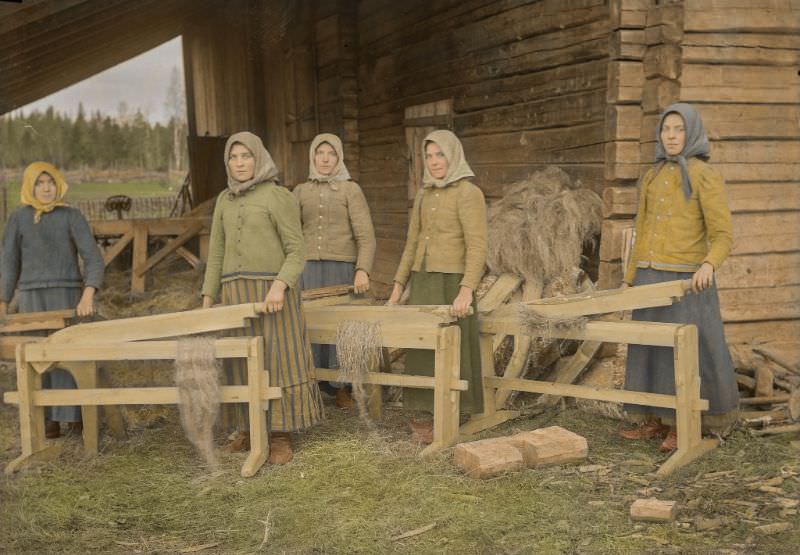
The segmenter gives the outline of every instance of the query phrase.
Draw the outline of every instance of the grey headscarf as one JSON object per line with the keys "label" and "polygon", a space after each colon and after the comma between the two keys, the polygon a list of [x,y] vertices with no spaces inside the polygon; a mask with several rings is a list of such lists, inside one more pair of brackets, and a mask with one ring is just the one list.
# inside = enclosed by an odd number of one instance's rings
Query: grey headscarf
{"label": "grey headscarf", "polygon": [[[344,156],[342,143],[339,137],[333,134],[327,133],[319,134],[312,140],[309,151],[309,180],[331,183],[337,181],[349,181],[351,177],[344,163]],[[338,162],[332,173],[326,176],[319,173],[316,168],[315,159],[316,149],[323,143],[329,144],[335,151],[338,158]]]}
{"label": "grey headscarf", "polygon": [[444,154],[448,162],[448,167],[446,176],[442,179],[436,179],[430,173],[426,164],[424,168],[423,187],[437,187],[442,188],[461,179],[468,177],[474,177],[474,173],[466,162],[462,144],[455,134],[448,130],[436,130],[427,135],[423,142],[423,160],[425,156],[427,144],[430,142],[437,144]]}
{"label": "grey headscarf", "polygon": [[[688,171],[688,158],[695,157],[705,161],[709,159],[710,153],[710,145],[699,114],[691,105],[684,103],[676,103],[667,107],[660,117],[656,130],[656,160],[659,169],[666,161],[678,162],[681,170],[683,191],[686,199],[691,198],[692,187]],[[661,131],[664,120],[671,113],[677,113],[683,118],[685,129],[685,145],[680,154],[673,156],[667,154],[661,140]]]}
{"label": "grey headscarf", "polygon": [[[224,158],[227,177],[227,184],[231,195],[236,196],[245,193],[260,183],[275,180],[278,174],[278,170],[271,156],[264,146],[262,141],[257,135],[244,131],[230,136],[225,145]],[[228,166],[228,161],[232,147],[237,143],[243,144],[253,155],[255,160],[254,177],[246,182],[240,182],[231,176]]]}

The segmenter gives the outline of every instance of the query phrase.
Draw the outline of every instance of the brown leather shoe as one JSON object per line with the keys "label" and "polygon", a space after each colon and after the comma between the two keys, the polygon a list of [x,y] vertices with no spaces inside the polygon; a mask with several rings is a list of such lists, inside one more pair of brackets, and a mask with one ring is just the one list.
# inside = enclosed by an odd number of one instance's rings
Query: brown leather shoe
{"label": "brown leather shoe", "polygon": [[671,428],[656,421],[647,421],[638,426],[637,428],[621,431],[620,436],[627,439],[636,440],[649,439],[665,437]]}
{"label": "brown leather shoe", "polygon": [[413,435],[413,439],[418,442],[424,444],[431,444],[433,441],[433,422],[420,422],[412,420],[409,423]]}
{"label": "brown leather shoe", "polygon": [[353,408],[355,403],[350,391],[348,387],[343,387],[336,390],[335,397],[335,403],[338,408],[347,409]]}
{"label": "brown leather shoe", "polygon": [[48,420],[46,420],[45,425],[45,437],[48,439],[52,439],[57,438],[61,436],[60,429],[60,422]]}
{"label": "brown leather shoe", "polygon": [[660,451],[665,452],[670,452],[676,450],[678,446],[677,438],[677,434],[675,430],[670,430],[667,435],[665,439],[662,443],[660,447]]}
{"label": "brown leather shoe", "polygon": [[240,431],[234,438],[223,447],[223,451],[230,453],[249,451],[250,449],[250,442],[249,431]]}
{"label": "brown leather shoe", "polygon": [[281,432],[272,432],[270,435],[270,445],[269,464],[282,465],[289,463],[293,458],[293,448],[290,434]]}

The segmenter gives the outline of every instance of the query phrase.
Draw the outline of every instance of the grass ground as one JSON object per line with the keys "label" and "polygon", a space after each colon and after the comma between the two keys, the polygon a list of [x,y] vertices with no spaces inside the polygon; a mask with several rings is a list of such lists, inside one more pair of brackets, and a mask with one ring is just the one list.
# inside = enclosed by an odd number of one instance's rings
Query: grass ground
{"label": "grass ground", "polygon": [[[583,464],[522,471],[486,480],[467,479],[451,463],[451,450],[425,462],[418,458],[419,446],[411,441],[403,409],[389,406],[383,420],[370,427],[352,413],[328,406],[325,422],[297,438],[298,452],[293,462],[283,467],[265,466],[255,478],[243,479],[238,475],[244,454],[222,454],[220,471],[211,475],[183,436],[174,408],[128,410],[129,440],[122,443],[104,436],[99,457],[84,459],[77,438],[67,437],[62,458],[13,476],[0,477],[0,553],[276,553],[629,554],[745,554],[756,553],[795,554],[800,543],[800,519],[792,506],[800,497],[800,449],[794,436],[753,438],[740,429],[709,455],[664,480],[653,473],[664,458],[655,442],[628,442],[618,437],[619,422],[567,406],[510,423],[484,434],[484,438],[557,424],[587,437],[590,458]],[[634,499],[653,496],[679,502],[679,519],[673,524],[635,523],[627,515]],[[115,383],[163,384],[171,379],[169,365],[132,364],[109,369]],[[19,453],[16,407],[0,404],[0,465]],[[114,313],[151,313],[172,298],[172,308],[190,308],[192,300],[167,289],[126,306],[107,309]],[[791,529],[774,535],[759,535],[755,527],[776,522],[790,523]],[[159,280],[191,283],[197,276],[171,268]],[[0,372],[0,390],[14,388],[13,366],[8,363]],[[125,276],[111,275],[108,303],[123,301],[124,294],[112,290]],[[402,540],[400,535],[425,530]]]}
{"label": "grass ground", "polygon": [[[175,190],[168,185],[157,181],[137,181],[114,183],[79,183],[70,185],[66,198],[67,202],[75,202],[80,200],[103,199],[113,195],[123,194],[132,197],[141,197],[162,196],[175,194]],[[10,213],[19,203],[19,183],[7,184],[8,196],[8,209]]]}

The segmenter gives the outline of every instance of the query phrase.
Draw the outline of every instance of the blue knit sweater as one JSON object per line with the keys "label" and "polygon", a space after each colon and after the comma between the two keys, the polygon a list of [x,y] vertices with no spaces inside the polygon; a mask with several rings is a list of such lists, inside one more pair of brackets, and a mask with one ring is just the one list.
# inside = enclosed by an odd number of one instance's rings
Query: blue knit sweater
{"label": "blue knit sweater", "polygon": [[[57,287],[79,287],[88,286],[99,288],[103,281],[104,265],[101,254],[89,225],[79,210],[69,207],[57,207],[51,212],[43,214],[39,223],[35,224],[33,219],[35,211],[31,206],[22,206],[11,214],[5,229],[2,254],[0,261],[0,301],[9,302],[16,288],[23,290]],[[81,275],[78,256],[83,260],[85,279]]]}

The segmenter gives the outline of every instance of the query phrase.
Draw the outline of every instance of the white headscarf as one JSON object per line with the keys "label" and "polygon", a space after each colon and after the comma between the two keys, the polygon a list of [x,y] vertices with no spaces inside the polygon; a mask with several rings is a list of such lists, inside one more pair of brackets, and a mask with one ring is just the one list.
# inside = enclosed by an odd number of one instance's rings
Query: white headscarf
{"label": "white headscarf", "polygon": [[[320,182],[350,181],[351,177],[345,165],[342,142],[338,136],[328,133],[323,133],[317,135],[312,141],[309,150],[309,180]],[[331,175],[322,175],[317,171],[315,163],[315,156],[317,148],[324,143],[329,144],[335,151],[338,157],[338,162]]]}
{"label": "white headscarf", "polygon": [[[278,174],[278,170],[270,154],[266,149],[258,136],[252,133],[244,131],[230,136],[226,143],[224,155],[225,166],[227,175],[227,184],[231,194],[235,196],[247,192],[258,184],[266,181],[275,180]],[[228,164],[231,149],[235,143],[242,144],[251,152],[255,160],[254,174],[253,178],[245,182],[240,182],[231,176]]]}
{"label": "white headscarf", "polygon": [[466,162],[462,144],[455,134],[448,130],[436,130],[427,135],[424,140],[422,145],[423,151],[423,160],[425,157],[427,144],[430,142],[437,144],[444,154],[448,162],[448,166],[447,173],[443,179],[435,179],[430,173],[426,163],[424,168],[423,187],[437,187],[442,188],[461,179],[468,177],[474,177],[474,173]]}

